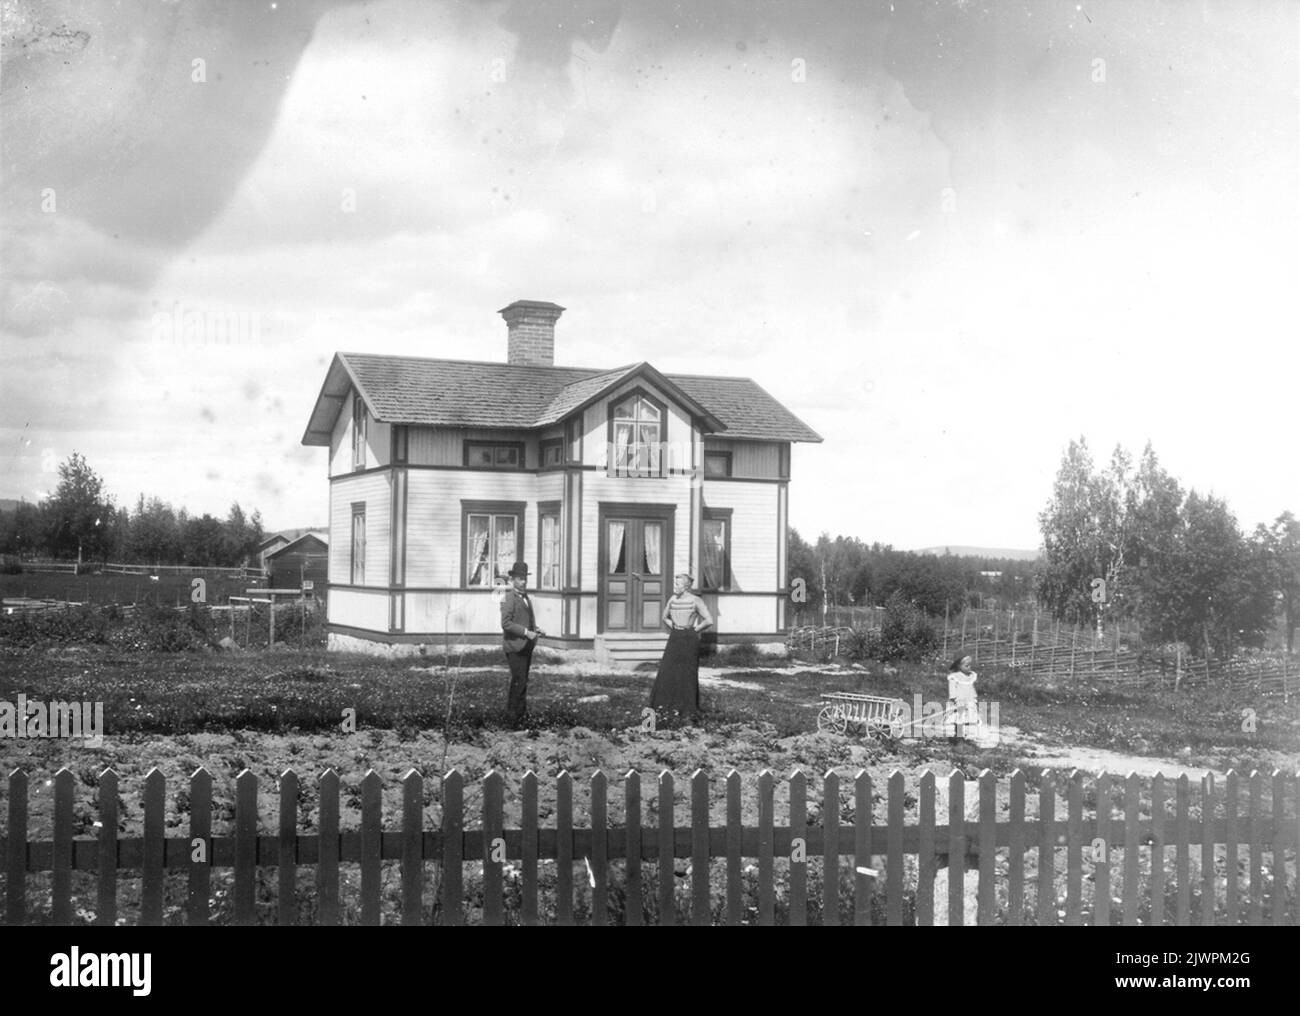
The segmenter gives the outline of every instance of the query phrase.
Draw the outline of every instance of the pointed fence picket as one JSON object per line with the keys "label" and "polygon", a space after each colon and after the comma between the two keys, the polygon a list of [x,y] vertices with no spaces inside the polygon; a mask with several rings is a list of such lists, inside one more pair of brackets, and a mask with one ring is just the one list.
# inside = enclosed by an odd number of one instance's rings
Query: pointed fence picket
{"label": "pointed fence picket", "polygon": [[[482,779],[481,827],[467,830],[463,776],[453,769],[441,781],[441,818],[436,829],[425,829],[425,778],[412,768],[400,780],[400,829],[384,832],[383,779],[372,769],[360,780],[360,829],[340,830],[340,777],[332,768],[319,776],[317,832],[299,833],[300,778],[290,769],[278,778],[278,821],[273,835],[259,835],[259,779],[246,769],[234,779],[234,828],[212,834],[212,775],[201,767],[189,777],[189,836],[166,837],[166,779],[154,768],[143,780],[143,836],[121,835],[120,775],[107,768],[96,781],[97,821],[91,836],[74,836],[76,779],[67,768],[54,775],[51,839],[28,841],[30,776],[19,770],[9,776],[6,836],[1,842],[6,924],[22,924],[33,918],[71,925],[85,910],[73,900],[94,899],[94,924],[119,922],[121,880],[140,879],[139,924],[209,924],[214,899],[225,923],[341,923],[340,867],[359,871],[359,890],[346,903],[358,924],[464,924],[477,886],[477,916],[484,924],[541,923],[540,896],[546,891],[556,923],[676,923],[840,924],[842,901],[851,924],[934,924],[936,907],[945,907],[949,925],[966,920],[966,865],[974,865],[976,923],[1099,924],[1191,924],[1195,896],[1200,924],[1297,924],[1296,857],[1300,852],[1300,773],[1275,773],[1227,771],[1220,792],[1211,773],[1202,777],[1196,817],[1188,775],[1174,781],[1172,807],[1163,775],[1149,781],[1149,819],[1142,819],[1143,781],[1131,772],[1113,787],[1110,773],[1096,777],[1094,816],[1085,815],[1085,774],[1072,770],[1064,783],[1064,816],[1059,815],[1057,773],[1040,774],[1037,817],[1025,820],[1026,774],[1010,774],[1006,821],[999,821],[999,779],[985,770],[972,788],[959,770],[947,777],[947,815],[936,816],[936,776],[928,770],[920,777],[916,821],[908,821],[908,781],[897,770],[887,779],[884,827],[874,820],[872,779],[864,770],[855,777],[851,801],[841,797],[838,773],[824,773],[819,815],[808,813],[809,775],[797,769],[785,779],[787,825],[777,826],[776,777],[765,769],[756,779],[757,825],[743,826],[744,779],[734,770],[726,774],[721,827],[715,827],[709,775],[697,770],[689,779],[687,825],[677,826],[675,777],[658,775],[655,831],[644,828],[640,775],[625,774],[623,827],[609,822],[607,776],[596,771],[586,788],[587,813],[576,818],[572,775],[557,778],[554,830],[538,828],[539,778],[530,771],[522,778],[520,829],[505,829],[506,779],[494,770]],[[164,913],[168,879],[184,874],[184,904]],[[381,893],[386,863],[401,883],[385,916]],[[1036,855],[1035,907],[1026,909],[1026,854]],[[947,863],[948,899],[934,899],[935,867]],[[215,880],[229,878],[230,911],[212,894]],[[274,905],[258,904],[258,881],[277,887]],[[997,872],[1005,857],[1006,910],[999,912]],[[658,895],[646,892],[643,865],[657,869]],[[554,862],[554,893],[538,878],[542,863]],[[1059,908],[1056,864],[1064,853],[1064,910]],[[814,863],[820,866],[821,893],[809,893]],[[851,892],[840,883],[845,861],[852,861]],[[966,795],[978,793],[977,816],[968,819]],[[1094,892],[1090,913],[1083,894],[1090,872]],[[1200,842],[1200,872],[1192,872],[1191,850]],[[314,890],[303,891],[302,868],[314,876]],[[573,873],[580,859],[583,877],[576,894]],[[437,874],[427,898],[429,864]],[[274,883],[259,872],[276,867]]]}

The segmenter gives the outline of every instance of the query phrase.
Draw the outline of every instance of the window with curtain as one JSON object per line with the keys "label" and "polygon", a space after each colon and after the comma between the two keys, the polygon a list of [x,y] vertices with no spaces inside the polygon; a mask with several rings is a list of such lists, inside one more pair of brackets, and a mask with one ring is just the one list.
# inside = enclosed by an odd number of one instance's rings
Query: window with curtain
{"label": "window with curtain", "polygon": [[626,523],[618,521],[609,521],[608,526],[609,572],[614,575],[627,573],[626,550]]}
{"label": "window with curtain", "polygon": [[353,468],[358,469],[364,468],[366,463],[366,441],[367,415],[364,400],[358,395],[354,395],[353,407],[352,448]]}
{"label": "window with curtain", "polygon": [[508,581],[508,571],[518,556],[518,516],[514,514],[470,513],[466,520],[466,585],[473,587],[492,587],[499,581]]}
{"label": "window with curtain", "polygon": [[643,526],[643,574],[652,575],[657,575],[661,573],[661,536],[662,528],[660,523],[647,521]]}
{"label": "window with curtain", "polygon": [[358,585],[364,584],[365,560],[365,505],[354,505],[352,509],[352,531],[350,580],[351,584]]}
{"label": "window with curtain", "polygon": [[730,522],[728,518],[718,517],[712,518],[706,517],[702,520],[701,539],[701,571],[700,582],[703,589],[714,590],[725,589],[729,584],[728,533]]}
{"label": "window with curtain", "polygon": [[638,395],[616,404],[613,410],[613,453],[612,470],[615,475],[644,476],[661,476],[661,460],[663,411],[643,396]]}
{"label": "window with curtain", "polygon": [[560,540],[560,516],[558,512],[548,512],[540,514],[540,538],[539,587],[546,589],[560,589],[560,580],[561,547]]}

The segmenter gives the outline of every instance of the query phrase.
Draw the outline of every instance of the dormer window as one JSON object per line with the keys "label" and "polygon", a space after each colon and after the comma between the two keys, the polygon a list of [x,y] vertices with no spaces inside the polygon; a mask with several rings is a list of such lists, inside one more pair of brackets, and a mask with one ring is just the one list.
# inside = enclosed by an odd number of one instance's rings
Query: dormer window
{"label": "dormer window", "polygon": [[353,402],[352,427],[352,466],[354,470],[366,468],[367,413],[364,401],[359,395],[355,395]]}
{"label": "dormer window", "polygon": [[666,406],[642,392],[637,392],[612,405],[611,411],[609,460],[610,476],[663,476],[663,449],[666,443]]}

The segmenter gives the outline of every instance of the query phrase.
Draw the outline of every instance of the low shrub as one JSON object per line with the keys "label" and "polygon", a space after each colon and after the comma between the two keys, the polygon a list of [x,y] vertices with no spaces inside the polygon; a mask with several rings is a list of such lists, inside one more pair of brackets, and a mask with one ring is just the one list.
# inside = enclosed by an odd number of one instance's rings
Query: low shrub
{"label": "low shrub", "polygon": [[880,632],[873,629],[854,628],[847,641],[845,653],[852,662],[862,662],[881,659],[881,643]]}
{"label": "low shrub", "polygon": [[939,637],[931,620],[922,610],[904,601],[896,592],[887,602],[879,636],[878,658],[883,661],[899,661],[919,662],[933,656],[939,647]]}

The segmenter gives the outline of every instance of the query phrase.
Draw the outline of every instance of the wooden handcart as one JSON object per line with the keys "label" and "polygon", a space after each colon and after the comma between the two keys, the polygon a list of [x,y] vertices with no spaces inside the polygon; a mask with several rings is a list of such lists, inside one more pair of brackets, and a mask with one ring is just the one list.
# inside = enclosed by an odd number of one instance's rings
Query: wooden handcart
{"label": "wooden handcart", "polygon": [[828,693],[821,696],[825,704],[819,713],[817,721],[819,732],[845,734],[851,724],[867,735],[879,737],[891,734],[896,736],[902,732],[907,705],[902,699],[854,693]]}

